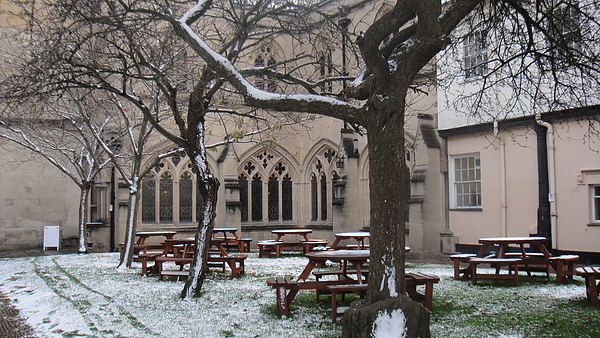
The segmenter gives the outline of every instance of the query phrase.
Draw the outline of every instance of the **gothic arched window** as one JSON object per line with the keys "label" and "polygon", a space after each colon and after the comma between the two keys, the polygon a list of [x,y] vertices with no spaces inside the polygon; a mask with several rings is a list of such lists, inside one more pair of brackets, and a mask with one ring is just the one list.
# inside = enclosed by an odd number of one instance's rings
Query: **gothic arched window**
{"label": "gothic arched window", "polygon": [[248,222],[248,181],[247,177],[243,174],[238,177],[239,181],[240,207],[241,217],[241,221],[244,222]]}
{"label": "gothic arched window", "polygon": [[[320,53],[318,61],[319,65],[319,78],[322,79],[333,76],[333,70],[332,53],[330,49],[326,49],[325,51]],[[324,93],[330,93],[333,91],[332,82],[328,82],[321,85],[321,91]]]}
{"label": "gothic arched window", "polygon": [[181,176],[179,182],[179,221],[188,223],[193,221],[193,182],[191,174],[188,172],[184,172]]}
{"label": "gothic arched window", "polygon": [[327,216],[328,205],[327,201],[328,199],[327,182],[326,177],[324,173],[322,173],[320,179],[320,194],[321,218],[319,218],[323,221],[327,221]]}
{"label": "gothic arched window", "polygon": [[[265,44],[258,49],[255,56],[254,61],[254,66],[258,68],[266,67],[271,70],[276,71],[277,69],[277,60],[275,54],[274,47],[269,44]],[[273,79],[270,78],[265,75],[261,76],[260,75],[255,77],[255,87],[262,90],[266,90],[272,92],[277,92],[277,82]]]}
{"label": "gothic arched window", "polygon": [[268,221],[279,221],[279,181],[276,175],[274,174],[269,178],[268,185],[268,194],[267,198],[268,202]]}
{"label": "gothic arched window", "polygon": [[168,172],[164,172],[160,178],[159,195],[159,223],[169,223],[173,222],[173,176]]}
{"label": "gothic arched window", "polygon": [[141,209],[141,219],[143,223],[156,223],[156,178],[152,173],[143,179],[142,184]]}
{"label": "gothic arched window", "polygon": [[262,196],[263,189],[262,185],[263,183],[262,179],[260,175],[256,174],[252,179],[251,190],[252,214],[252,221],[263,221],[263,202],[262,204],[263,198],[263,194]]}
{"label": "gothic arched window", "polygon": [[314,172],[311,176],[311,220],[313,221],[317,221],[318,219],[318,187],[317,178]]}
{"label": "gothic arched window", "polygon": [[195,179],[192,169],[191,163],[184,153],[159,162],[142,182],[141,193],[141,205],[140,218],[142,223],[149,224],[176,226],[183,224],[188,224],[196,222],[201,216],[200,207],[202,204],[202,198],[198,193]]}
{"label": "gothic arched window", "polygon": [[281,200],[282,198],[282,221],[289,221],[293,220],[293,188],[291,175],[287,174],[283,177],[282,184],[282,195]]}

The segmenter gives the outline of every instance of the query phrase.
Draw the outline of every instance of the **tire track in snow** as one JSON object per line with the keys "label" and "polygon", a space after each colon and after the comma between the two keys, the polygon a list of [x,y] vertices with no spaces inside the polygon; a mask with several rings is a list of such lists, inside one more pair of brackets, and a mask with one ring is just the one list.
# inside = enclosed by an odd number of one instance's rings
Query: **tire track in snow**
{"label": "tire track in snow", "polygon": [[[34,262],[34,271],[58,296],[72,304],[79,312],[91,331],[102,336],[160,336],[154,332],[139,321],[127,310],[116,304],[111,297],[93,289],[83,283],[76,277],[68,272],[54,259],[51,260],[54,266],[42,265],[37,258]],[[119,327],[121,332],[115,332],[109,328]]]}

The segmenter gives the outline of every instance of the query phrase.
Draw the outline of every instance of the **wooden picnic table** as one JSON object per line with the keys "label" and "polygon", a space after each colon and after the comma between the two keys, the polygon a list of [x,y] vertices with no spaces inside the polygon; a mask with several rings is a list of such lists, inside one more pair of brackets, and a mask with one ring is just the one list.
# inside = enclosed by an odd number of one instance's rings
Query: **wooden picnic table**
{"label": "wooden picnic table", "polygon": [[599,300],[600,288],[600,266],[584,266],[576,268],[576,274],[582,276],[585,280],[586,290],[586,294],[587,298],[592,306],[599,306],[600,304]]}
{"label": "wooden picnic table", "polygon": [[[309,260],[306,266],[295,281],[290,276],[278,277],[270,277],[266,283],[276,289],[277,293],[277,301],[278,313],[281,315],[287,315],[289,310],[289,306],[297,294],[300,289],[311,289],[327,291],[329,285],[342,284],[346,284],[350,282],[361,284],[365,282],[361,272],[361,266],[369,260],[370,254],[369,250],[329,250],[325,251],[318,251],[307,253],[306,256]],[[328,260],[342,265],[342,273],[339,275],[346,280],[336,281],[306,281],[315,267],[324,263]],[[356,277],[351,277],[347,266],[352,266],[355,268],[352,273]]]}
{"label": "wooden picnic table", "polygon": [[[567,279],[572,277],[574,273],[574,264],[580,257],[576,255],[565,255],[553,256],[545,246],[546,238],[538,236],[530,237],[498,237],[480,238],[479,242],[481,246],[476,254],[459,254],[450,256],[454,263],[454,279],[460,279],[461,272],[464,277],[471,277],[475,283],[477,278],[483,278],[496,280],[501,279],[513,279],[518,286],[518,274],[519,266],[524,266],[528,275],[531,275],[531,271],[536,271],[545,272],[549,277],[550,268],[554,269],[556,276],[556,283],[559,284]],[[488,263],[496,268],[496,274],[476,275],[477,264]],[[509,275],[503,275],[499,273],[502,266],[507,266],[509,270]],[[496,254],[490,254],[488,249],[493,246],[498,246],[499,250]],[[519,248],[517,252],[509,250],[510,246]],[[465,269],[460,267],[461,263],[469,263]]]}
{"label": "wooden picnic table", "polygon": [[221,233],[226,240],[229,233],[231,239],[232,238],[238,239],[237,230],[239,229],[235,228],[220,227],[218,228],[214,228],[213,231],[212,236],[213,238],[217,237],[217,233]]}
{"label": "wooden picnic table", "polygon": [[[317,247],[321,247],[325,248],[328,242],[327,240],[315,239],[311,239],[307,236],[313,231],[310,229],[278,229],[271,232],[276,235],[276,240],[268,240],[258,241],[257,245],[259,248],[259,257],[269,256],[274,253],[277,258],[280,257],[282,248],[286,248],[289,250],[296,250],[300,247],[305,254],[312,251]],[[300,241],[288,240],[284,240],[284,235],[299,235],[303,237]]]}
{"label": "wooden picnic table", "polygon": [[[164,237],[167,239],[171,239],[178,233],[175,231],[141,231],[136,233],[136,240],[133,247],[133,260],[138,261],[139,259],[139,254],[148,254],[148,250],[159,250],[159,251],[163,249],[163,244],[146,244],[146,240],[151,237]],[[125,244],[119,244],[120,256],[121,254],[120,260],[124,254],[124,250]]]}
{"label": "wooden picnic table", "polygon": [[175,231],[142,231],[140,232],[136,232],[136,245],[144,245],[146,240],[151,237],[159,237],[163,236],[167,239],[173,239],[173,237],[178,233]]}
{"label": "wooden picnic table", "polygon": [[487,251],[490,246],[499,245],[499,251],[496,258],[506,258],[507,248],[511,245],[516,245],[520,248],[521,256],[524,258],[531,257],[531,249],[534,248],[538,250],[543,255],[543,259],[548,260],[551,255],[545,246],[546,238],[544,237],[493,237],[489,238],[480,238],[478,243],[483,244],[478,251],[477,257],[484,257]]}
{"label": "wooden picnic table", "polygon": [[[491,237],[489,238],[480,238],[478,243],[482,244],[475,257],[469,259],[469,271],[465,272],[471,275],[472,280],[474,284],[480,279],[491,279],[495,283],[499,280],[513,280],[515,285],[519,284],[518,276],[519,266],[521,264],[525,265],[529,276],[532,265],[543,266],[546,270],[546,274],[550,263],[550,253],[545,246],[546,237]],[[495,273],[477,274],[477,265],[488,263],[496,269]],[[485,257],[489,247],[497,245],[500,248],[495,257]],[[519,250],[515,255],[507,255],[509,246],[518,246]],[[507,266],[508,274],[502,274],[500,270],[503,266]],[[539,252],[533,254],[532,249],[537,249]]]}
{"label": "wooden picnic table", "polygon": [[[576,255],[567,255],[553,256],[545,246],[546,238],[538,236],[531,237],[502,237],[480,238],[478,243],[482,244],[475,257],[468,257],[469,267],[463,270],[466,276],[470,275],[475,283],[477,278],[484,278],[496,280],[501,279],[513,279],[516,285],[518,285],[518,274],[519,266],[524,266],[528,275],[531,275],[531,271],[545,272],[548,277],[552,267],[556,274],[556,283],[559,284],[565,280],[572,277],[574,273],[574,264],[580,257]],[[479,275],[476,273],[477,265],[481,263],[488,263],[496,267],[496,274]],[[486,257],[489,246],[499,246],[499,250],[495,257]],[[507,265],[509,274],[505,275],[500,274],[500,268]],[[510,252],[509,247],[514,246],[518,247],[518,252]],[[457,273],[456,265],[459,262],[455,261],[455,276]]]}
{"label": "wooden picnic table", "polygon": [[272,233],[276,235],[277,236],[275,240],[276,241],[282,241],[282,237],[286,235],[301,235],[304,239],[306,241],[310,241],[308,234],[312,233],[314,231],[310,229],[278,229],[276,230],[272,230]]}
{"label": "wooden picnic table", "polygon": [[[317,291],[317,298],[319,293],[332,292],[332,319],[335,323],[335,317],[340,313],[335,298],[336,293],[356,292],[362,295],[366,294],[368,285],[366,276],[369,274],[364,269],[364,265],[370,260],[370,250],[329,250],[325,251],[316,251],[305,254],[309,261],[298,277],[294,279],[290,276],[269,277],[266,283],[277,290],[277,306],[279,315],[288,315],[289,307],[300,289],[313,289]],[[417,272],[406,273],[406,286],[409,297],[416,301],[422,302],[428,309],[432,309],[433,284],[439,282],[439,276]],[[338,280],[323,280],[307,281],[312,272],[316,277],[319,272],[337,274]],[[313,271],[315,267],[322,266],[328,261],[340,264],[341,269],[332,271]],[[421,293],[416,289],[420,285],[425,285],[425,293]]]}
{"label": "wooden picnic table", "polygon": [[[184,265],[193,263],[195,238],[185,238],[183,239],[169,239],[165,240],[163,253],[154,258],[155,266],[152,271],[157,273],[159,280],[165,275],[181,277],[187,277],[189,272],[183,269]],[[211,241],[211,246],[216,249],[211,253],[209,250],[208,264],[215,263],[224,268],[224,263],[230,267],[233,278],[236,278],[245,272],[244,261],[248,256],[245,254],[228,254],[220,241]],[[163,270],[163,262],[172,262],[179,266],[179,270]]]}
{"label": "wooden picnic table", "polygon": [[[228,249],[230,245],[237,247],[238,251],[241,252],[249,251],[250,247],[251,238],[240,238],[237,233],[238,229],[231,227],[221,227],[217,228],[214,228],[212,234],[212,241],[221,241],[226,248]],[[222,234],[222,236],[217,236],[218,234]]]}
{"label": "wooden picnic table", "polygon": [[358,243],[357,249],[368,249],[368,244],[366,248],[364,242],[364,241],[370,237],[370,233],[368,232],[346,232],[342,233],[336,233],[335,235],[336,239],[330,247],[330,248],[336,250],[339,244],[342,240],[355,239]]}

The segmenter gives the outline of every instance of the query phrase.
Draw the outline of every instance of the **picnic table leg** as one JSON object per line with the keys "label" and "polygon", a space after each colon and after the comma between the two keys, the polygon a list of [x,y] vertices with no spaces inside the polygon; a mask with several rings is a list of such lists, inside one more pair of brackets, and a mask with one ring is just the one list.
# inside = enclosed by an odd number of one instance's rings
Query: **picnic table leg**
{"label": "picnic table leg", "polygon": [[599,306],[599,294],[598,294],[600,286],[600,281],[597,285],[596,282],[596,276],[594,275],[585,276],[586,289],[587,293],[587,297],[590,302],[591,306]]}
{"label": "picnic table leg", "polygon": [[425,291],[424,300],[424,304],[427,309],[432,310],[433,287],[433,283],[429,283],[429,282],[425,284]]}
{"label": "picnic table leg", "polygon": [[556,263],[555,274],[556,272],[556,284],[560,284],[562,283],[564,278],[563,273],[564,265],[563,261],[559,259]]}
{"label": "picnic table leg", "polygon": [[155,261],[155,263],[154,267],[156,267],[158,276],[158,280],[162,280],[162,273],[161,275],[162,269],[162,262],[160,261]]}
{"label": "picnic table leg", "polygon": [[229,266],[231,270],[232,278],[238,278],[239,276],[239,274],[235,260],[228,260],[227,263]]}
{"label": "picnic table leg", "polygon": [[489,246],[489,244],[485,243],[486,244],[482,244],[482,245],[479,249],[476,255],[476,257],[484,257],[486,251]]}
{"label": "picnic table leg", "polygon": [[332,306],[332,323],[336,323],[337,319],[337,292],[333,291],[331,292]]}
{"label": "picnic table leg", "polygon": [[284,287],[277,287],[276,291],[277,293],[277,300],[278,314],[281,315],[288,315],[288,305],[287,298]]}
{"label": "picnic table leg", "polygon": [[277,243],[275,244],[276,258],[280,258],[281,247],[279,243]]}
{"label": "picnic table leg", "polygon": [[337,249],[337,247],[339,243],[341,240],[342,239],[338,237],[337,236],[335,240],[330,247],[332,249]]}

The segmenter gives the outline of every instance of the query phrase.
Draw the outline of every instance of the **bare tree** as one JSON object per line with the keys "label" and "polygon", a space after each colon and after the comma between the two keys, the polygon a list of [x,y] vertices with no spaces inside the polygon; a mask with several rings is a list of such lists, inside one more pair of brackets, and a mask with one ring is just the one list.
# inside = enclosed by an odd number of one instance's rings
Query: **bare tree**
{"label": "bare tree", "polygon": [[[167,23],[157,18],[169,13],[182,13],[179,3],[142,1],[133,3],[102,1],[91,3],[81,0],[73,0],[59,3],[49,1],[36,6],[22,8],[23,14],[31,24],[31,44],[28,48],[30,57],[3,83],[11,97],[27,98],[60,95],[72,88],[82,88],[112,93],[143,113],[150,125],[187,154],[192,161],[193,170],[197,177],[197,190],[202,202],[196,236],[194,261],[182,295],[183,299],[199,294],[204,278],[210,238],[215,214],[215,204],[219,182],[210,172],[206,159],[206,125],[211,115],[233,114],[238,117],[254,121],[255,126],[246,131],[239,128],[224,136],[231,141],[258,130],[272,129],[268,110],[224,109],[216,103],[225,95],[230,95],[224,81],[195,57],[188,56],[189,47],[178,38]],[[301,29],[302,25],[293,25],[289,22],[297,17],[287,3],[279,4],[260,1],[252,4],[220,2],[202,28],[208,41],[234,62],[248,49],[257,48],[258,43],[273,36],[278,32]],[[269,63],[258,69],[247,70],[256,76],[270,73],[277,66]],[[288,121],[302,121],[300,114],[290,114]],[[276,26],[286,22],[286,28]],[[295,61],[303,56],[292,56]],[[160,93],[154,96],[154,88]],[[130,243],[131,235],[125,240]],[[285,121],[276,125],[289,123]]]}
{"label": "bare tree", "polygon": [[92,131],[82,118],[77,104],[68,100],[61,100],[60,104],[47,104],[37,101],[34,109],[33,103],[23,110],[11,105],[11,112],[19,118],[4,116],[0,118],[0,138],[8,140],[37,154],[49,162],[79,187],[80,195],[78,212],[79,216],[79,242],[78,249],[80,253],[85,253],[87,249],[86,238],[87,207],[92,184],[97,175],[111,163],[93,133],[103,133],[105,121],[99,121],[97,130]]}
{"label": "bare tree", "polygon": [[[216,71],[235,87],[248,105],[282,111],[304,111],[339,118],[366,129],[370,149],[371,253],[368,299],[373,303],[404,294],[404,206],[406,201],[402,192],[406,178],[403,126],[407,95],[418,75],[434,57],[448,46],[461,46],[460,41],[474,28],[483,27],[499,36],[498,43],[503,46],[494,56],[492,75],[498,74],[496,81],[515,82],[513,88],[530,90],[533,97],[543,97],[546,107],[555,106],[566,93],[581,93],[580,88],[597,88],[599,75],[597,45],[598,20],[597,4],[590,2],[544,1],[534,2],[509,0],[505,1],[457,0],[442,4],[442,1],[395,1],[390,10],[373,21],[357,40],[360,62],[364,67],[344,93],[346,97],[355,99],[354,104],[316,95],[300,95],[296,93],[277,94],[257,88],[217,50],[208,45],[197,29],[206,17],[212,2],[199,1],[181,16],[165,16],[177,34]],[[566,6],[579,14],[579,20],[585,19],[585,29],[576,32],[576,43],[564,33],[565,21],[561,20],[555,8]],[[361,336],[370,329],[357,320],[344,320],[344,336]],[[491,87],[485,80],[479,94],[471,96],[478,102],[489,102],[478,99]],[[408,324],[409,336],[426,336],[428,332],[417,332],[414,324]],[[390,172],[401,173],[397,179],[381,180]],[[531,84],[524,89],[517,81],[524,81]],[[463,68],[469,70],[478,66],[476,62]],[[353,323],[363,327],[349,328]],[[483,105],[475,104],[468,107],[477,108]],[[476,115],[481,110],[469,110]]]}
{"label": "bare tree", "polygon": [[[69,6],[51,7],[44,19],[63,23],[49,45],[59,46],[52,55],[37,52],[38,59],[60,60],[55,67],[44,66],[29,74],[52,74],[55,82],[44,84],[45,91],[52,87],[73,86],[106,89],[129,100],[147,114],[153,126],[193,158],[201,194],[204,198],[203,217],[198,226],[195,262],[182,296],[186,298],[199,292],[202,284],[208,237],[211,231],[218,183],[207,169],[204,143],[206,118],[211,109],[210,102],[224,85],[232,86],[248,105],[281,112],[305,112],[339,118],[366,131],[369,143],[370,165],[371,236],[372,240],[368,301],[373,304],[390,299],[404,298],[405,196],[397,193],[405,188],[404,121],[408,92],[418,84],[419,74],[444,48],[458,46],[467,33],[462,28],[477,14],[482,20],[473,21],[474,28],[489,25],[505,33],[503,43],[511,43],[495,64],[504,71],[499,78],[509,82],[515,75],[530,76],[535,90],[542,83],[549,87],[566,82],[561,67],[574,67],[583,84],[597,84],[598,61],[592,44],[568,45],[554,8],[565,1],[526,1],[508,0],[489,2],[478,0],[458,0],[446,2],[430,0],[394,1],[386,13],[371,12],[360,23],[365,27],[354,43],[359,69],[354,69],[353,79],[340,94],[316,95],[318,85],[304,67],[298,66],[282,73],[270,65],[245,68],[236,64],[244,51],[257,46],[258,40],[286,36],[298,42],[311,40],[315,31],[331,31],[331,36],[346,37],[344,29],[335,25],[347,12],[337,10],[347,2],[283,2],[271,1],[239,2],[199,1],[192,4],[146,2],[142,1],[93,3],[71,0]],[[132,81],[153,80],[163,94],[173,120],[171,125],[158,123],[147,109],[138,87],[129,85]],[[190,48],[205,61],[199,63],[183,104],[172,71],[177,64],[174,51],[184,51]],[[595,3],[575,8],[587,17],[587,29],[580,32],[582,41],[596,41]],[[428,336],[427,317],[411,309],[408,316],[408,335]],[[361,321],[344,320],[344,334],[360,336],[372,328]],[[249,79],[258,75],[277,82],[281,91],[273,91]],[[537,62],[542,72],[523,72]],[[338,77],[328,77],[327,81],[344,81],[345,71]],[[93,49],[93,41],[103,41],[100,48]],[[372,6],[375,1],[351,3]],[[384,181],[389,172],[400,174]],[[16,89],[30,91],[31,85]],[[556,103],[556,95],[548,101]],[[350,328],[352,323],[363,327]]]}
{"label": "bare tree", "polygon": [[[148,164],[143,165],[146,158],[144,150],[152,133],[153,129],[149,122],[148,118],[135,108],[124,105],[121,99],[113,93],[109,93],[99,90],[95,90],[87,97],[93,99],[93,103],[89,104],[84,100],[80,99],[76,101],[82,119],[88,126],[96,140],[111,161],[113,167],[128,187],[128,204],[125,228],[125,238],[123,252],[118,266],[132,267],[133,250],[139,206],[139,195],[142,180],[145,176],[161,158],[172,156],[174,152],[165,153],[154,157],[154,161],[150,160]],[[98,125],[93,117],[99,114],[103,112],[108,118],[104,125]],[[150,109],[155,110],[159,108],[158,95],[154,95],[155,99]],[[89,111],[93,113],[83,113]],[[112,189],[117,189],[113,185]]]}

